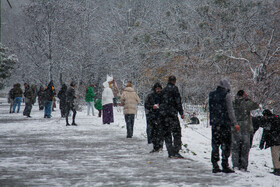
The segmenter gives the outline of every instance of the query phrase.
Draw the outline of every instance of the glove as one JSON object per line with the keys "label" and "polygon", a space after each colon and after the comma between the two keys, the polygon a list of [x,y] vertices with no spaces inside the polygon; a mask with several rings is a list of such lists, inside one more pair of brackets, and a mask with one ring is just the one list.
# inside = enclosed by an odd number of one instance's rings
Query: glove
{"label": "glove", "polygon": [[238,124],[234,124],[236,125],[234,126],[237,133],[238,132],[240,131],[240,126]]}

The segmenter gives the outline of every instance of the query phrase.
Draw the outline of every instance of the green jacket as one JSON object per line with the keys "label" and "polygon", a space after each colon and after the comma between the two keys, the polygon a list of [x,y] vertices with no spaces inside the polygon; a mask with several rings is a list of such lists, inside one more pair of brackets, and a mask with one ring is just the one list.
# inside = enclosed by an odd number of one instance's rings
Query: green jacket
{"label": "green jacket", "polygon": [[238,125],[240,126],[240,132],[243,133],[249,133],[253,132],[253,126],[252,124],[250,112],[253,110],[259,109],[258,108],[258,104],[249,99],[245,99],[244,97],[242,98],[236,98],[234,102],[233,103],[234,110]]}
{"label": "green jacket", "polygon": [[102,110],[102,100],[101,99],[97,99],[95,102],[94,107],[98,110]]}
{"label": "green jacket", "polygon": [[95,94],[93,89],[90,85],[87,89],[86,94],[85,101],[88,102],[93,102],[94,100],[94,98]]}

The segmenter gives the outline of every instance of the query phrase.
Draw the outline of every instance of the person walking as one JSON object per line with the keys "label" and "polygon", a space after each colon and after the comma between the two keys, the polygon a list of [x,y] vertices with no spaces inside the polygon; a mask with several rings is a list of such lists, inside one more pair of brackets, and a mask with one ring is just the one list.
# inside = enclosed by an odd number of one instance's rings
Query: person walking
{"label": "person walking", "polygon": [[14,91],[15,85],[14,83],[13,88],[11,88],[8,94],[8,103],[10,103],[10,106],[9,113],[12,113],[14,103],[14,99],[15,99],[13,91]]}
{"label": "person walking", "polygon": [[62,118],[66,117],[67,107],[66,98],[66,94],[67,88],[66,84],[63,84],[59,92],[58,91],[58,95],[57,95],[59,99],[59,107],[61,112],[61,116]]}
{"label": "person walking", "polygon": [[181,95],[180,95],[178,87],[176,85],[176,77],[172,75],[173,76],[169,76],[167,86],[162,90],[161,95],[160,103],[159,105],[160,123],[162,126],[163,136],[162,136],[165,142],[168,153],[168,157],[171,158],[184,158],[179,152],[181,149],[182,144],[181,137],[181,128],[178,116],[178,112],[183,120],[184,118],[184,113],[181,100]]}
{"label": "person walking", "polygon": [[17,113],[19,113],[22,99],[23,91],[22,91],[20,83],[16,83],[13,90],[14,102],[13,107],[13,111],[12,111],[14,114],[17,106]]}
{"label": "person walking", "polygon": [[87,115],[90,115],[90,109],[92,112],[92,116],[94,116],[94,98],[95,94],[93,88],[94,88],[94,84],[92,84],[87,88],[86,93],[86,95],[85,100],[87,104]]}
{"label": "person walking", "polygon": [[[148,120],[149,128],[147,125],[147,128],[148,141],[149,143],[149,139],[153,144],[153,149],[151,152],[151,153],[155,152],[159,152],[162,149],[163,145],[163,140],[161,136],[162,134],[162,127],[160,123],[159,112],[159,105],[161,97],[160,94],[162,87],[160,83],[155,83],[152,89],[153,92],[148,95],[145,101],[145,103],[144,105],[146,110],[148,110]],[[149,133],[150,131],[150,134],[148,134]]]}
{"label": "person walking", "polygon": [[[233,173],[234,171],[229,166],[228,159],[230,155],[231,147],[231,139],[232,135],[231,131],[231,127],[235,127],[235,131],[239,131],[240,128],[236,120],[232,104],[232,101],[230,93],[230,85],[228,81],[224,79],[220,81],[215,91],[210,92],[209,97],[210,124],[212,128],[212,151],[211,160],[213,168],[212,172],[215,173],[221,172],[228,173]],[[219,155],[219,150],[220,146],[222,150],[222,171],[219,167],[218,163],[220,154]]]}
{"label": "person walking", "polygon": [[43,110],[44,108],[44,87],[41,85],[38,92],[37,91],[38,100],[39,110]]}
{"label": "person walking", "polygon": [[72,113],[73,111],[72,120],[72,124],[70,125],[77,126],[77,124],[75,122],[76,113],[77,113],[76,111],[75,100],[77,98],[75,92],[76,83],[73,80],[70,84],[70,86],[67,90],[66,95],[66,105],[67,107],[66,112],[67,110],[66,115],[66,126],[70,126],[69,122],[68,121],[68,117],[71,109]]}
{"label": "person walking", "polygon": [[30,84],[24,83],[25,90],[24,93],[25,100],[24,98],[25,104],[25,108],[23,112],[23,115],[28,117],[32,117],[30,115],[31,113],[33,101],[34,98],[33,91],[29,85]]}
{"label": "person walking", "polygon": [[135,115],[137,112],[137,105],[140,101],[140,99],[139,97],[132,87],[132,86],[131,82],[128,82],[121,96],[120,102],[123,107],[123,111],[125,119],[127,132],[127,138],[132,138],[133,136],[133,132]]}
{"label": "person walking", "polygon": [[279,116],[276,115],[271,112],[271,111],[267,109],[263,111],[264,121],[266,122],[262,125],[263,129],[263,132],[259,148],[262,150],[264,148],[266,149],[270,147],[271,149],[271,153],[273,165],[274,168],[272,173],[275,175],[280,176],[280,120]]}
{"label": "person walking", "polygon": [[245,90],[239,90],[237,93],[236,98],[233,103],[233,106],[238,125],[240,126],[240,131],[237,132],[235,131],[232,132],[232,162],[234,170],[238,169],[239,170],[243,171],[247,171],[249,155],[250,147],[250,139],[251,135],[254,131],[251,117],[251,112],[252,110],[256,110],[259,106],[257,103],[248,98],[248,95],[243,91]]}
{"label": "person walking", "polygon": [[109,82],[107,81],[103,83],[103,85],[104,89],[102,93],[102,116],[103,124],[109,124],[114,122],[113,109],[113,100],[114,96],[112,90],[109,86]]}
{"label": "person walking", "polygon": [[45,102],[44,107],[44,118],[51,118],[52,106],[53,98],[56,94],[54,86],[53,81],[51,80],[48,85],[44,91],[44,98]]}

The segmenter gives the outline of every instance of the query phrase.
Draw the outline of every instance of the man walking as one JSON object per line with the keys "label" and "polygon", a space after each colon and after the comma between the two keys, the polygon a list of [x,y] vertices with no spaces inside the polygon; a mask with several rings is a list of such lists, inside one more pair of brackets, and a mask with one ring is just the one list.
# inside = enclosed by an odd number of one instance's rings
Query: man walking
{"label": "man walking", "polygon": [[72,110],[73,114],[72,119],[72,124],[73,126],[77,126],[76,122],[75,124],[76,111],[76,107],[74,103],[74,102],[76,98],[75,91],[76,83],[71,81],[70,86],[67,90],[66,95],[66,103],[67,107],[65,108],[67,108],[66,117],[66,126],[70,126],[69,121],[68,123],[68,118],[70,110]]}
{"label": "man walking", "polygon": [[180,114],[182,119],[184,119],[183,109],[181,101],[181,98],[178,87],[174,84],[176,84],[176,77],[171,75],[168,79],[168,83],[166,87],[162,90],[161,95],[162,96],[160,102],[159,106],[160,122],[162,125],[163,134],[163,138],[165,142],[168,153],[169,158],[185,158],[179,154],[180,149],[182,144],[181,139],[181,129],[179,120],[178,116],[178,112]]}
{"label": "man walking", "polygon": [[25,91],[24,90],[25,104],[25,108],[23,112],[23,115],[28,117],[32,117],[30,115],[32,108],[33,100],[33,96],[34,98],[33,92],[30,86],[28,85],[30,84],[24,83]]}
{"label": "man walking", "polygon": [[[230,155],[231,141],[231,128],[233,125],[238,132],[240,128],[236,121],[236,120],[232,105],[232,101],[230,93],[230,85],[227,80],[221,80],[215,91],[210,92],[209,97],[210,124],[212,127],[212,153],[211,160],[213,167],[212,173],[222,172],[227,173],[233,173],[234,171],[229,168],[228,159]],[[219,158],[219,151],[220,145],[222,150],[222,166],[223,170],[220,169],[218,164]]]}

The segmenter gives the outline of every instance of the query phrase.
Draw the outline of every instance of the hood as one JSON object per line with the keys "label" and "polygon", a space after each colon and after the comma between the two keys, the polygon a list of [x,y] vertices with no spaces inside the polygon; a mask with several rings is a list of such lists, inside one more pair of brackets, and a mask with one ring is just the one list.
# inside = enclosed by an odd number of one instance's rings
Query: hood
{"label": "hood", "polygon": [[103,84],[104,89],[105,88],[109,88],[109,84],[106,80]]}
{"label": "hood", "polygon": [[219,82],[218,87],[219,87],[223,88],[227,90],[231,90],[231,87],[229,83],[226,79],[224,79]]}

